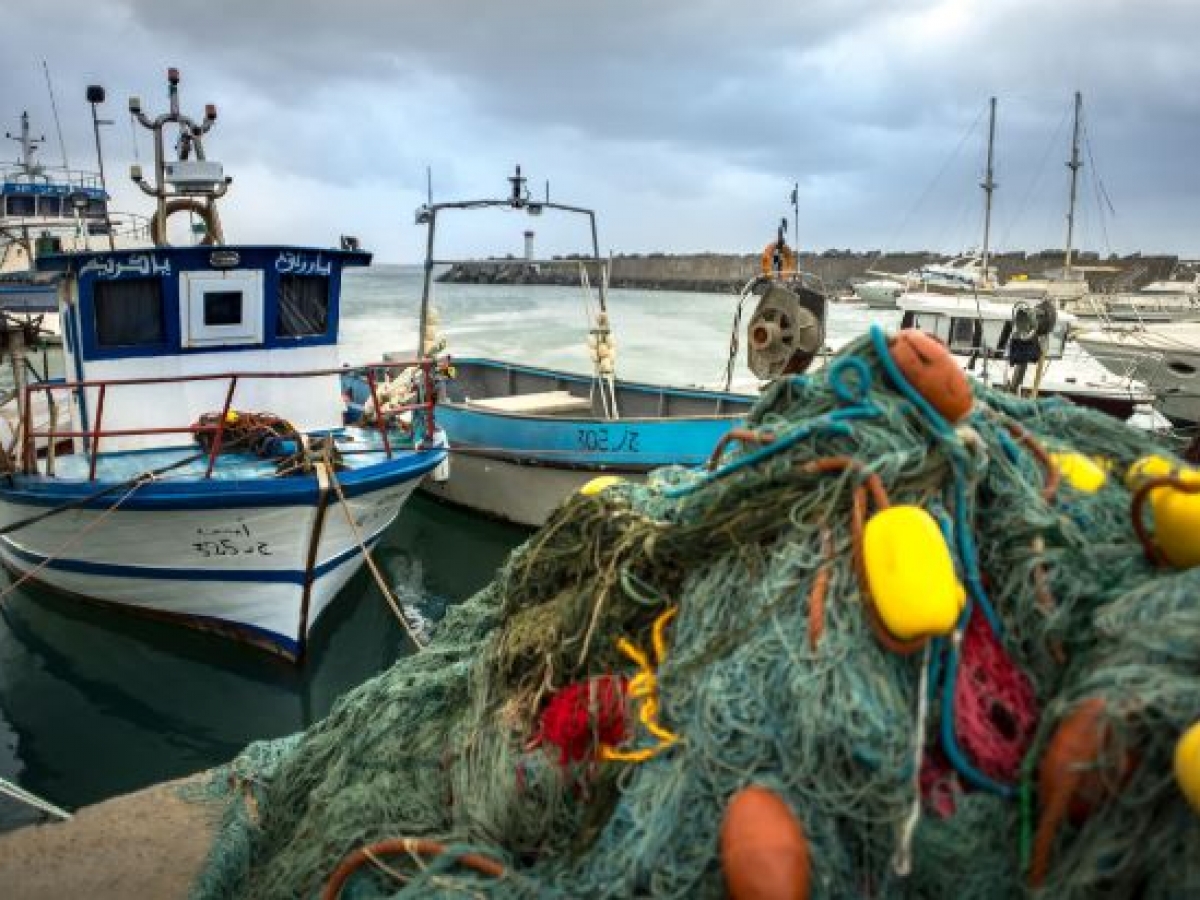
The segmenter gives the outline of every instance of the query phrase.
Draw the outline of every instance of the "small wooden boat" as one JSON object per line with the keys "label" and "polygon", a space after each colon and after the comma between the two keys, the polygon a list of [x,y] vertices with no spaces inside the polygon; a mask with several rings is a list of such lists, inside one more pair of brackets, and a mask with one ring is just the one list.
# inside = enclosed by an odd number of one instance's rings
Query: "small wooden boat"
{"label": "small wooden boat", "polygon": [[[140,183],[158,202],[151,228],[157,246],[149,251],[84,251],[42,256],[38,265],[63,279],[60,304],[67,380],[27,383],[23,347],[30,336],[28,324],[6,316],[4,332],[22,412],[16,451],[4,453],[5,476],[0,483],[0,561],[19,576],[67,593],[225,633],[294,658],[302,656],[313,624],[353,574],[422,478],[446,459],[445,439],[434,421],[431,362],[421,363],[405,429],[343,427],[338,330],[342,269],[369,264],[370,254],[357,250],[225,245],[215,202],[229,186],[218,164],[204,157],[201,140],[217,116],[211,106],[199,123],[178,112],[177,75],[172,69],[169,91],[171,111],[153,121],[134,111],[156,140],[157,184]],[[167,247],[165,219],[178,210],[198,214],[207,228],[202,246]],[[164,163],[163,132],[168,125],[180,129],[180,160]],[[51,400],[60,413],[43,428],[35,421],[36,398]],[[57,453],[61,440],[70,439],[70,453]]]}
{"label": "small wooden boat", "polygon": [[[450,377],[439,380],[438,415],[450,438],[453,457],[448,479],[429,480],[421,487],[436,498],[492,516],[532,527],[540,526],[565,498],[595,477],[608,474],[639,478],[658,466],[696,465],[706,461],[720,439],[744,417],[756,398],[729,390],[715,391],[623,381],[615,377],[615,349],[608,323],[607,268],[600,256],[594,211],[530,197],[518,166],[508,198],[431,203],[418,210],[417,221],[429,228],[420,327],[422,357],[443,349],[433,328],[432,295],[434,268],[464,261],[435,259],[437,217],[450,210],[508,209],[539,216],[552,211],[586,217],[592,238],[592,255],[552,261],[524,260],[526,266],[578,265],[589,321],[588,344],[593,365],[592,375],[534,367],[517,362],[475,358],[454,360]],[[761,298],[746,327],[751,370],[764,379],[807,368],[824,342],[825,294],[806,285],[783,238],[783,228],[763,253],[763,275],[752,280],[743,292],[733,333],[738,333],[742,304],[753,295]],[[365,403],[366,384],[347,379],[351,402]],[[736,339],[729,357],[736,356]]]}

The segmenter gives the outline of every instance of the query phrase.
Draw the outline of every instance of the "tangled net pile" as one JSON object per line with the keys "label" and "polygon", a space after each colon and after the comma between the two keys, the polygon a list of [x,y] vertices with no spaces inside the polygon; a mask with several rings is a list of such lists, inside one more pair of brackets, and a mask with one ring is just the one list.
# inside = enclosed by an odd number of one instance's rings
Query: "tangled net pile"
{"label": "tangled net pile", "polygon": [[[195,894],[200,898],[317,897],[344,856],[369,842],[408,837],[407,853],[368,858],[339,891],[342,897],[723,897],[718,834],[729,798],[748,784],[763,785],[782,797],[803,826],[809,849],[813,897],[1195,897],[1200,883],[1200,824],[1171,776],[1174,743],[1200,712],[1200,568],[1180,571],[1149,563],[1130,523],[1131,494],[1116,476],[1092,494],[1058,481],[1044,451],[1072,450],[1108,459],[1116,473],[1159,447],[1153,439],[1104,416],[1055,400],[1025,401],[974,384],[974,411],[952,427],[897,378],[881,332],[851,343],[818,374],[775,382],[750,414],[741,447],[728,446],[713,470],[664,468],[643,485],[624,483],[569,500],[507,563],[490,586],[446,615],[432,645],[342,698],[328,718],[296,737],[250,746],[221,776],[234,787],[225,824]],[[883,636],[858,572],[857,526],[872,475],[893,503],[923,506],[941,523],[967,598],[954,635],[912,645]],[[1082,704],[1104,718],[1102,753],[1047,775],[1046,747]],[[1080,781],[1068,816],[1057,788]]]}

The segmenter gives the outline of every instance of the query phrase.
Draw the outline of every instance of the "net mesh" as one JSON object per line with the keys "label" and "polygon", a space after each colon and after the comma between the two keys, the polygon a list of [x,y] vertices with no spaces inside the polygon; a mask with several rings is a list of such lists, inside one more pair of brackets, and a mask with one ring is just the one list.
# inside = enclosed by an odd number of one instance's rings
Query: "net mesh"
{"label": "net mesh", "polygon": [[[1146,561],[1130,524],[1130,493],[1116,477],[1092,495],[1063,484],[1050,493],[1044,450],[1072,450],[1108,459],[1117,473],[1148,452],[1165,452],[1155,439],[1098,414],[1054,400],[1026,401],[975,385],[976,407],[966,423],[951,428],[896,376],[879,332],[850,344],[816,375],[779,380],[761,397],[746,425],[771,441],[731,447],[714,470],[672,468],[568,502],[508,560],[489,587],[447,613],[429,647],[343,697],[326,719],[291,739],[252,745],[213,781],[229,797],[226,819],[194,894],[203,898],[317,897],[341,859],[364,844],[389,838],[436,839],[445,851],[394,853],[352,874],[342,897],[724,897],[717,833],[730,795],[752,782],[779,792],[802,824],[810,848],[813,897],[1026,897],[1032,839],[1047,798],[1037,796],[1037,765],[1055,729],[1082,698],[1102,698],[1118,755],[1132,763],[1093,790],[1090,810],[1056,825],[1044,896],[1182,897],[1200,890],[1200,828],[1170,775],[1174,742],[1200,711],[1200,571],[1159,570]],[[881,645],[857,573],[855,512],[867,475],[876,475],[892,503],[921,505],[941,523],[969,598],[955,634],[908,654]],[[500,878],[471,867],[471,852],[504,864]],[[611,694],[618,685],[625,696],[624,720],[615,721]],[[915,807],[920,814],[908,848],[903,824]],[[840,469],[817,461],[849,457]],[[596,714],[579,720],[580,701]]]}

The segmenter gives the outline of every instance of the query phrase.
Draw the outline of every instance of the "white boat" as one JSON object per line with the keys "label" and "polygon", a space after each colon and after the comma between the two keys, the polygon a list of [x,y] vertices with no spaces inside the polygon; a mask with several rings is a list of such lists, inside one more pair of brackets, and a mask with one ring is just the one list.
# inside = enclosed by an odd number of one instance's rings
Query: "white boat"
{"label": "white boat", "polygon": [[1135,326],[1114,326],[1080,332],[1075,339],[1113,373],[1128,373],[1145,383],[1155,393],[1159,410],[1175,423],[1186,424],[1200,422],[1200,322],[1175,322]]}
{"label": "white boat", "polygon": [[[8,316],[4,332],[24,413],[16,452],[2,454],[7,470],[0,488],[0,561],[18,576],[72,595],[229,634],[290,657],[301,657],[314,625],[424,476],[446,459],[445,439],[434,423],[431,364],[420,367],[407,430],[344,428],[338,329],[342,269],[369,264],[370,254],[356,250],[225,244],[216,202],[229,187],[220,164],[205,158],[203,140],[217,116],[211,106],[199,122],[179,113],[175,70],[169,76],[170,112],[151,120],[130,102],[140,122],[155,133],[156,182],[133,177],[156,201],[154,250],[94,250],[41,255],[37,266],[63,278],[60,300],[68,380],[26,382],[21,351],[28,327]],[[168,247],[162,243],[167,218],[178,209],[200,214],[207,230],[204,247]],[[65,412],[48,432],[32,422],[32,397],[53,397]],[[180,159],[164,162],[164,128],[179,127]],[[61,439],[70,439],[70,453],[55,452]]]}
{"label": "white boat", "polygon": [[920,293],[908,293],[899,298],[903,314],[901,327],[916,327],[944,341],[963,370],[990,386],[1028,396],[1060,396],[1125,420],[1154,399],[1153,392],[1136,378],[1114,374],[1069,340],[1070,331],[1078,322],[1071,314],[1054,312],[1052,305],[1037,306],[1020,301],[1008,302],[989,297]]}
{"label": "white boat", "polygon": [[896,309],[896,298],[906,289],[906,285],[900,281],[887,278],[881,278],[857,283],[854,287],[854,292],[857,298],[864,302],[870,309]]}

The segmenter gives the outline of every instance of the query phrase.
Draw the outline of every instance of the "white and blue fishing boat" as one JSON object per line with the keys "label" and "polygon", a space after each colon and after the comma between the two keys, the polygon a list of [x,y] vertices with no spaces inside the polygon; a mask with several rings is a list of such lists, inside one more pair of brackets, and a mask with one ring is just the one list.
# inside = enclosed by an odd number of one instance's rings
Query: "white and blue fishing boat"
{"label": "white and blue fishing boat", "polygon": [[[344,240],[342,249],[225,245],[216,203],[231,181],[204,152],[203,139],[217,117],[212,106],[199,122],[179,113],[176,71],[169,76],[170,111],[151,121],[133,100],[130,108],[155,137],[157,183],[147,183],[136,166],[130,174],[156,201],[152,250],[83,251],[40,256],[38,269],[58,273],[67,379],[27,383],[21,350],[29,327],[8,317],[4,334],[25,416],[16,449],[3,451],[4,474],[0,479],[0,559],[12,573],[62,592],[219,631],[298,659],[315,622],[353,574],[419,482],[446,458],[445,439],[434,423],[431,363],[418,364],[403,429],[344,427],[338,342],[341,275],[345,267],[368,265],[371,256]],[[167,219],[180,210],[197,215],[206,228],[202,246],[167,246]],[[163,131],[179,128],[179,160],[166,160]],[[51,413],[47,426],[36,426],[30,412],[40,396]],[[55,451],[68,438],[71,452]]]}
{"label": "white and blue fishing boat", "polygon": [[[695,465],[705,462],[724,435],[745,417],[756,397],[726,390],[702,390],[625,381],[615,378],[615,346],[609,328],[607,269],[600,255],[595,214],[591,209],[530,198],[518,166],[508,198],[429,203],[418,209],[417,221],[428,228],[420,326],[422,357],[440,350],[431,306],[435,269],[467,261],[435,258],[435,242],[438,217],[450,211],[508,209],[539,216],[551,212],[585,216],[591,229],[591,254],[564,263],[578,266],[590,321],[588,344],[594,372],[588,375],[484,358],[455,358],[452,377],[439,381],[438,416],[450,436],[453,457],[448,479],[426,482],[421,488],[446,502],[526,526],[539,527],[565,498],[599,475],[640,478],[654,468],[672,464]],[[792,272],[775,271],[787,280],[766,275],[746,287],[763,295],[747,329],[752,370],[761,377],[804,370],[824,343],[825,296],[801,286]],[[521,266],[564,265],[563,260],[523,260]],[[512,265],[511,260],[473,261],[469,265]],[[356,387],[360,400],[366,395],[362,382]]]}

